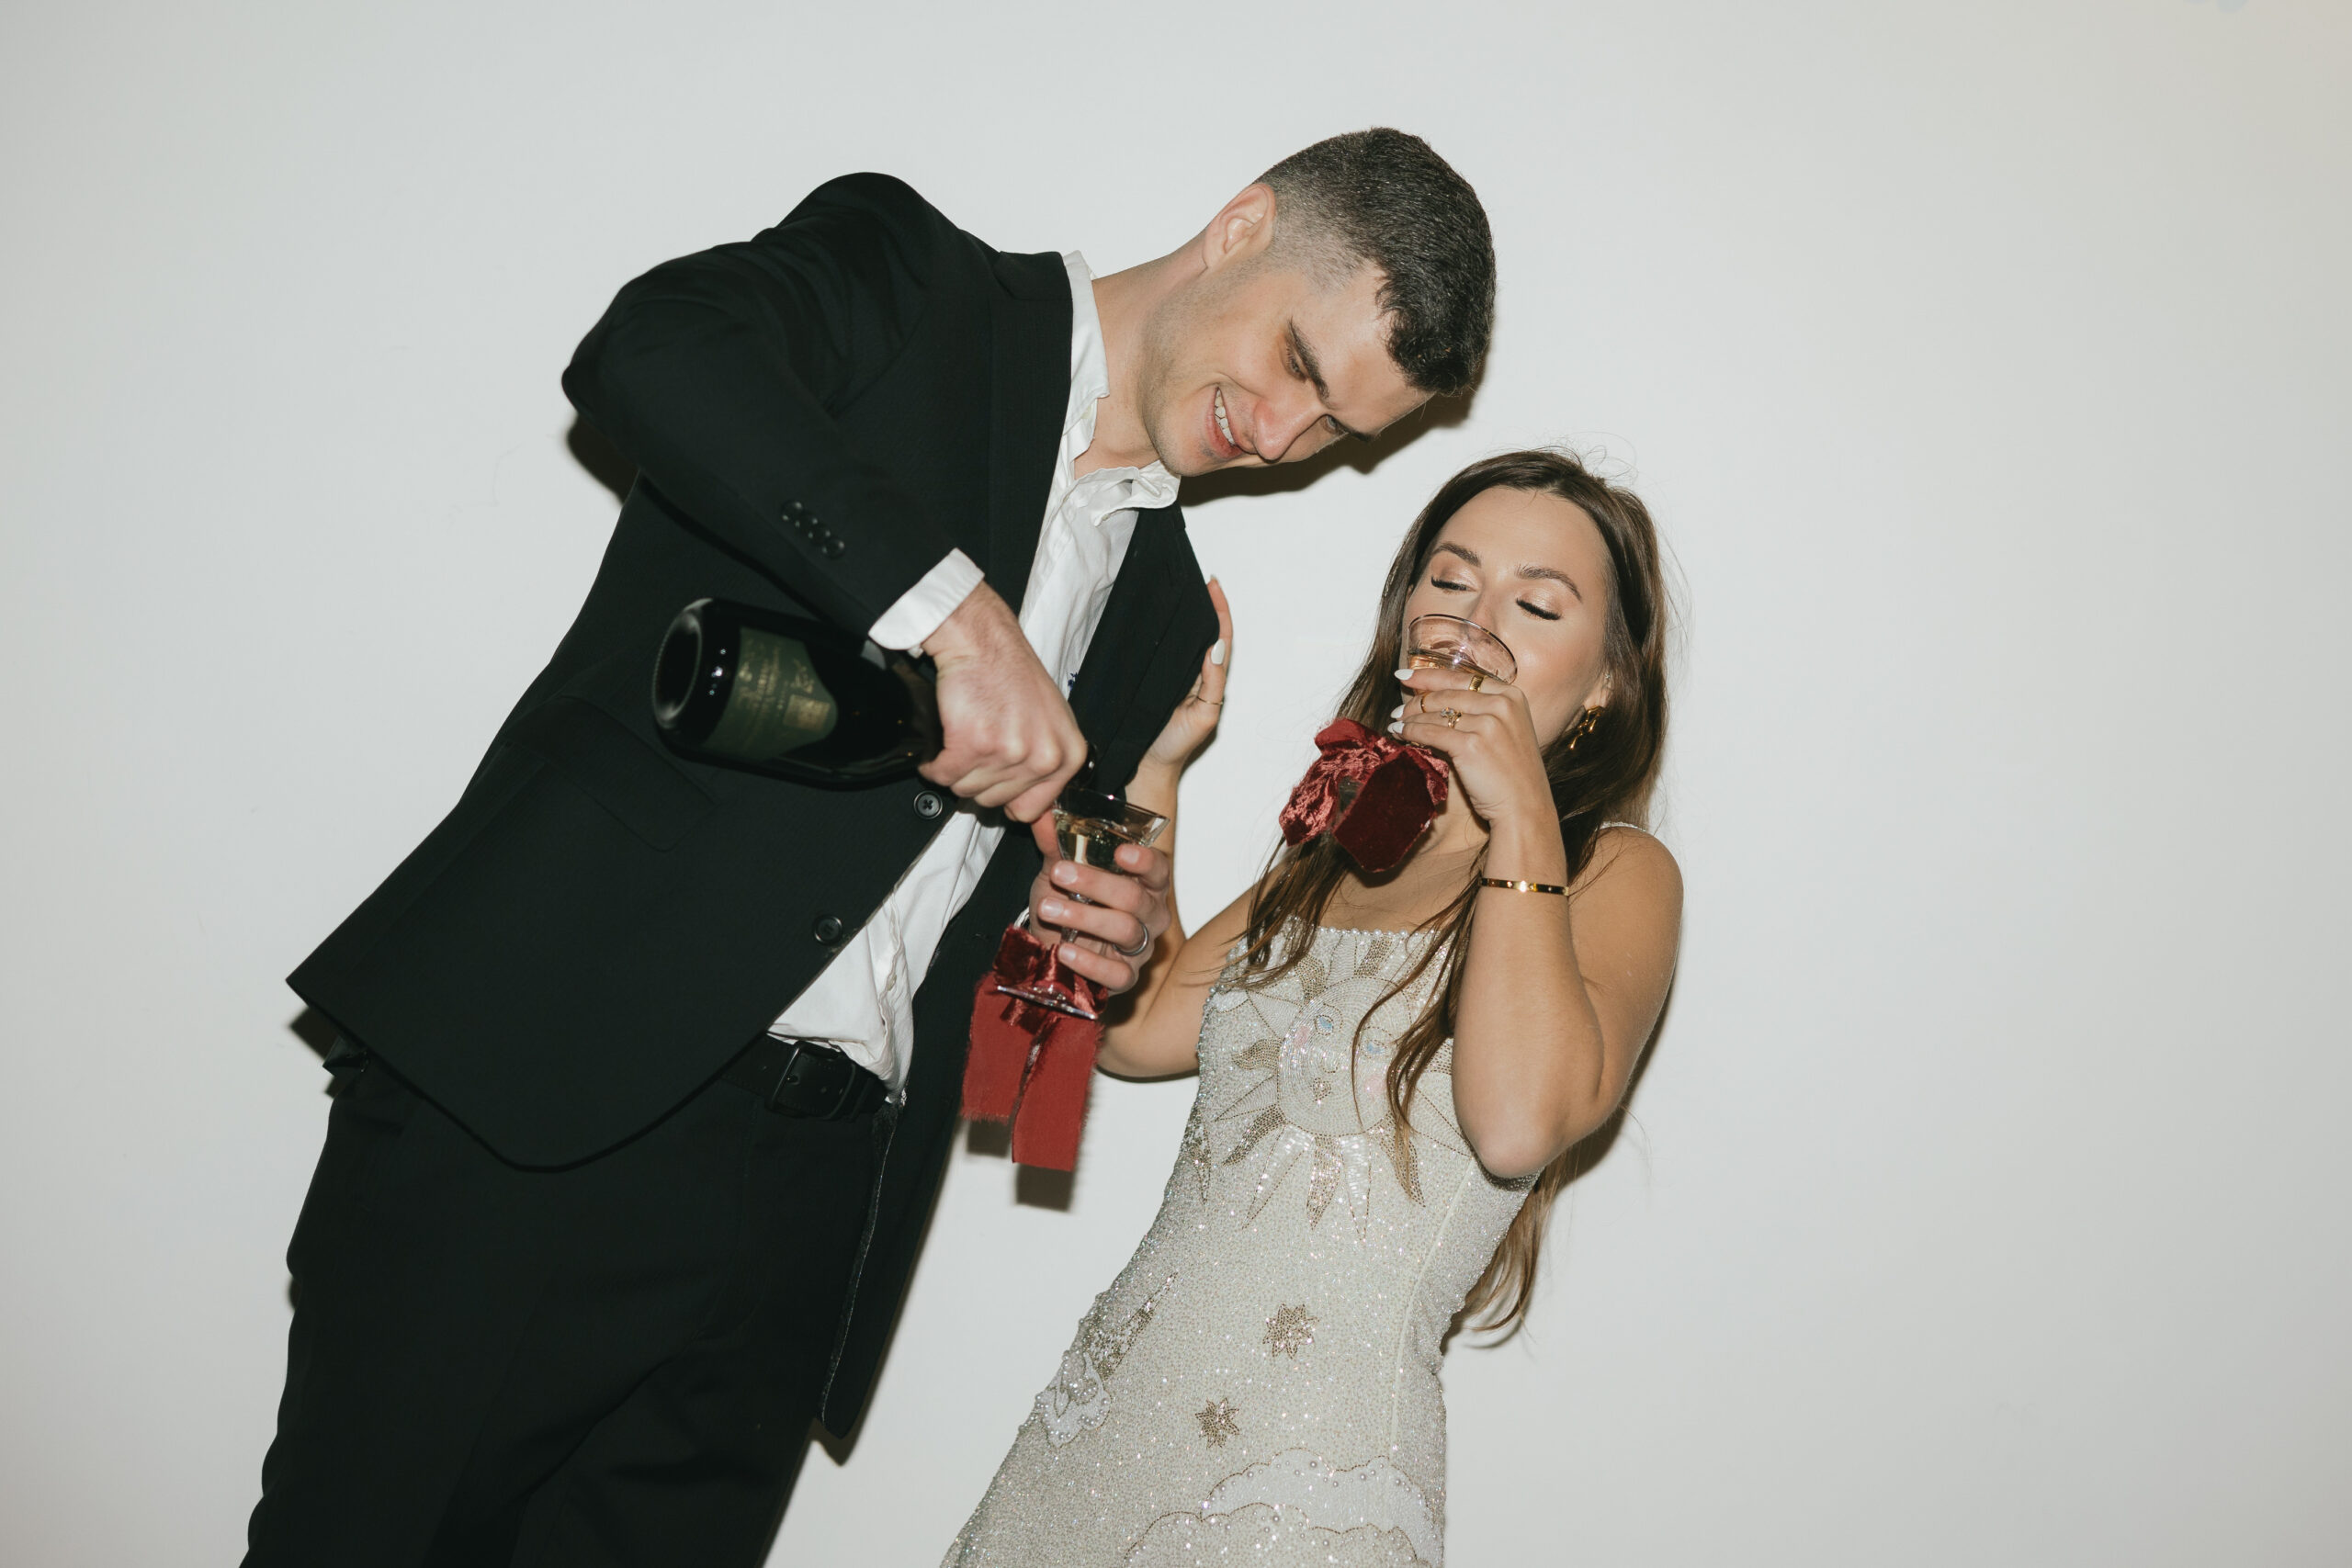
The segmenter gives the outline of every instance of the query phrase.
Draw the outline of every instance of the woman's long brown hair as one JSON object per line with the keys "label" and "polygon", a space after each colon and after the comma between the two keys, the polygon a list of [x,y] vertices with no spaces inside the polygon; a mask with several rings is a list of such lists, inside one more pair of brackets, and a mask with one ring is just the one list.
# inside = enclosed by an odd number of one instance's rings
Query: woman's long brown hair
{"label": "woman's long brown hair", "polygon": [[[1544,760],[1565,840],[1572,881],[1588,867],[1602,823],[1644,820],[1661,760],[1667,726],[1667,601],[1657,536],[1646,507],[1632,491],[1597,477],[1576,456],[1550,450],[1525,450],[1484,459],[1452,477],[1424,508],[1400,547],[1384,585],[1373,644],[1340,707],[1340,714],[1380,733],[1404,694],[1395,673],[1403,664],[1403,610],[1446,523],[1477,494],[1498,488],[1557,496],[1586,512],[1604,540],[1611,570],[1604,653],[1610,695],[1593,728],[1572,745],[1565,733],[1546,745]],[[1317,927],[1353,863],[1327,836],[1276,851],[1252,897],[1240,971],[1259,984],[1286,973],[1306,951],[1305,942],[1285,940],[1292,926]],[[1431,1000],[1406,1030],[1388,1071],[1385,1091],[1399,1147],[1410,1137],[1406,1108],[1438,1052],[1453,1033],[1462,973],[1485,856],[1481,853],[1456,897],[1419,928],[1443,933],[1381,999],[1384,1005],[1419,982],[1434,961],[1442,965]],[[1546,1219],[1556,1195],[1577,1172],[1574,1148],[1544,1168],[1485,1271],[1467,1295],[1458,1321],[1478,1329],[1516,1332],[1529,1306]]]}

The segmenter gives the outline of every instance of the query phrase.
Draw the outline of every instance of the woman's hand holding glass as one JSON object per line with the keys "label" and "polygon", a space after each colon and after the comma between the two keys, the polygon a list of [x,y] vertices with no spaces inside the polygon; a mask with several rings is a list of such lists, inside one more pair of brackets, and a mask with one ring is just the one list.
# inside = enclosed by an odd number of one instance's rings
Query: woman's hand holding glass
{"label": "woman's hand holding glass", "polygon": [[[1114,852],[1115,872],[1067,857],[1051,821],[1033,823],[1033,833],[1047,863],[1031,887],[1030,914],[1032,930],[1058,929],[1068,937],[1056,950],[1061,964],[1116,995],[1134,987],[1171,919],[1172,860],[1165,849],[1123,844]],[[1219,637],[1204,657],[1199,678],[1150,747],[1126,793],[1128,799],[1151,811],[1173,816],[1178,778],[1188,761],[1213,737],[1222,716],[1233,637],[1231,612],[1220,584],[1213,579],[1207,586],[1219,623]]]}
{"label": "woman's hand holding glass", "polygon": [[[1521,689],[1473,668],[1432,667],[1399,671],[1405,701],[1392,713],[1389,734],[1447,756],[1468,805],[1493,830],[1521,823],[1549,825],[1557,838],[1553,797],[1527,700]],[[1532,874],[1513,869],[1509,875]]]}
{"label": "woman's hand holding glass", "polygon": [[1057,957],[1067,969],[1102,987],[1108,996],[1132,989],[1169,919],[1168,896],[1173,863],[1163,851],[1126,844],[1117,848],[1115,872],[1063,857],[1050,820],[1041,820],[1032,828],[1049,862],[1032,886],[1031,924],[1040,935],[1057,928],[1066,939],[1057,947]]}

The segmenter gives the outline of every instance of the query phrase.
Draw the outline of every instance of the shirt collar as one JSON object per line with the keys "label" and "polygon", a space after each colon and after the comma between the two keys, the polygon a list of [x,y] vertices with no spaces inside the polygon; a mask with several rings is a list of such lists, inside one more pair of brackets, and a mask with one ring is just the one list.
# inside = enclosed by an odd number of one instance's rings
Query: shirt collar
{"label": "shirt collar", "polygon": [[[1071,378],[1062,448],[1062,473],[1070,476],[1078,457],[1091,446],[1096,426],[1098,403],[1109,391],[1107,357],[1092,289],[1093,276],[1081,253],[1073,250],[1063,254],[1071,291],[1072,310]],[[1128,506],[1162,507],[1176,500],[1180,481],[1157,459],[1143,468],[1099,468],[1076,483],[1117,483],[1129,487]]]}

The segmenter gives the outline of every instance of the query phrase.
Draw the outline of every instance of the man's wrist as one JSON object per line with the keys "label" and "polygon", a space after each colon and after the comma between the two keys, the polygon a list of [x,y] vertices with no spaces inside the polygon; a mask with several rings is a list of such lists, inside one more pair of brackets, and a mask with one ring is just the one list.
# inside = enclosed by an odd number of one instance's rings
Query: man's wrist
{"label": "man's wrist", "polygon": [[926,650],[935,662],[986,655],[1004,641],[1008,627],[1012,637],[1020,637],[1019,626],[1009,607],[985,582],[976,586],[924,641]]}

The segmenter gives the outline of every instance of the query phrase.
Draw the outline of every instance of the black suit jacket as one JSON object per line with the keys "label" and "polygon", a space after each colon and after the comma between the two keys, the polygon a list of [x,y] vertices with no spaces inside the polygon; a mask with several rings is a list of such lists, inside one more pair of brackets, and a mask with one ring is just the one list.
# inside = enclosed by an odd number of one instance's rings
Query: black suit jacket
{"label": "black suit jacket", "polygon": [[[707,594],[810,614],[860,633],[955,547],[1016,607],[1026,585],[1067,405],[1072,301],[1060,257],[1001,254],[961,231],[898,180],[863,174],[828,183],[757,238],[668,263],[628,284],[581,346],[563,381],[576,407],[640,468],[585,604],[447,818],[289,978],[296,992],[513,1163],[553,1168],[592,1157],[646,1127],[705,1085],[800,992],[873,913],[944,821],[940,793],[921,780],[840,792],[680,761],[656,739],[649,685],[658,640],[679,606]],[[916,1004],[916,1045],[868,1249],[824,1416],[837,1432],[853,1424],[897,1308],[954,1128],[971,990],[1039,863],[1025,833],[1012,832],[944,937]],[[1070,699],[1108,783],[1123,783],[1193,679],[1216,624],[1178,508],[1144,512]]]}

